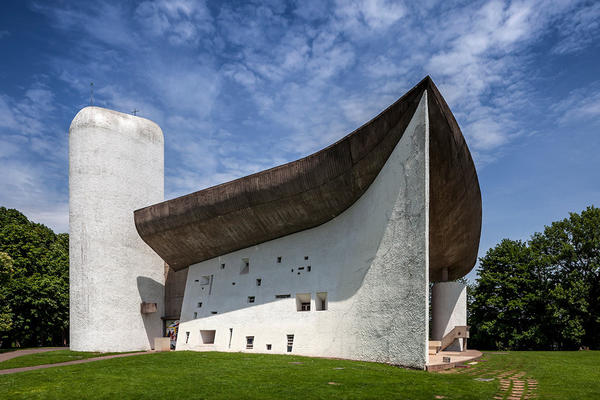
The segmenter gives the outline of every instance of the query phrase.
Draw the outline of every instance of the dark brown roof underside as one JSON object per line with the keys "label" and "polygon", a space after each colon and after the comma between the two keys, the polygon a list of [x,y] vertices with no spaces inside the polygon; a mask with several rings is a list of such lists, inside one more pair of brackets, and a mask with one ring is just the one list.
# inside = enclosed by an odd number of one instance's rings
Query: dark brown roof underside
{"label": "dark brown roof underside", "polygon": [[463,276],[471,270],[476,260],[481,226],[481,195],[474,165],[462,134],[450,110],[430,78],[426,78],[372,120],[332,145],[302,159],[229,182],[135,211],[135,221],[138,232],[144,241],[175,270],[227,253],[323,224],[343,212],[363,194],[376,177],[402,136],[416,109],[423,92],[427,89],[430,124],[430,278],[438,281],[443,267],[449,267],[449,278],[454,279]]}

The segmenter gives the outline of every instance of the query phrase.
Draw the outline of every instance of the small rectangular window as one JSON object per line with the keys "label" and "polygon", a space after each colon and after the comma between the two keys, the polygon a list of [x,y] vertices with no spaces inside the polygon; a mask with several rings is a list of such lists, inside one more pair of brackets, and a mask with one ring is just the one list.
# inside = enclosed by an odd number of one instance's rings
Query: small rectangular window
{"label": "small rectangular window", "polygon": [[289,294],[278,294],[280,295],[275,295],[276,300],[277,299],[289,298],[292,296]]}
{"label": "small rectangular window", "polygon": [[297,311],[310,311],[311,300],[311,296],[310,293],[302,293],[300,294],[296,294]]}
{"label": "small rectangular window", "polygon": [[307,271],[310,272],[311,270],[311,266],[307,266]]}
{"label": "small rectangular window", "polygon": [[222,263],[221,265],[221,269],[225,269],[225,263]]}
{"label": "small rectangular window", "polygon": [[262,280],[263,279],[256,279],[256,286],[261,286]]}
{"label": "small rectangular window", "polygon": [[217,311],[211,311],[211,314],[215,315],[216,313],[217,315]]}
{"label": "small rectangular window", "polygon": [[202,330],[200,331],[203,344],[214,344],[216,330]]}
{"label": "small rectangular window", "polygon": [[201,308],[203,303],[202,302],[198,302],[197,305],[198,308]]}
{"label": "small rectangular window", "polygon": [[241,267],[240,274],[248,274],[249,272],[249,259],[247,258],[243,258]]}
{"label": "small rectangular window", "polygon": [[267,350],[271,350],[272,349],[272,345],[270,344],[266,344],[266,348]]}
{"label": "small rectangular window", "polygon": [[306,256],[305,255],[304,260],[308,260],[309,258],[310,257]]}
{"label": "small rectangular window", "polygon": [[185,343],[187,344],[189,340],[189,338],[190,332],[186,332],[186,336]]}
{"label": "small rectangular window", "polygon": [[327,310],[327,292],[317,292],[316,295],[316,310],[318,311],[322,311]]}
{"label": "small rectangular window", "polygon": [[281,263],[282,259],[282,257],[280,256],[278,257],[277,258],[277,263]]}
{"label": "small rectangular window", "polygon": [[197,319],[197,312],[194,312],[194,314],[193,318],[196,319]]}
{"label": "small rectangular window", "polygon": [[254,337],[255,336],[246,336],[246,349],[253,349]]}
{"label": "small rectangular window", "polygon": [[287,352],[292,352],[294,337],[294,335],[292,334],[288,334],[287,337]]}
{"label": "small rectangular window", "polygon": [[255,296],[248,296],[247,300],[249,304],[250,303],[254,303],[255,301]]}
{"label": "small rectangular window", "polygon": [[200,279],[200,285],[208,285],[210,282],[210,276],[202,276]]}

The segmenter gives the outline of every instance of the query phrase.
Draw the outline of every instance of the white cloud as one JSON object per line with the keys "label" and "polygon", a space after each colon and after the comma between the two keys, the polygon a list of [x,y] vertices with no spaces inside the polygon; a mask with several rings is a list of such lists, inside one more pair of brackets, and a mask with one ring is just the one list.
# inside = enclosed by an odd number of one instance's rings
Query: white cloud
{"label": "white cloud", "polygon": [[592,83],[586,89],[578,89],[571,91],[567,97],[553,106],[552,111],[557,114],[558,121],[562,124],[588,122],[600,122],[600,80]]}

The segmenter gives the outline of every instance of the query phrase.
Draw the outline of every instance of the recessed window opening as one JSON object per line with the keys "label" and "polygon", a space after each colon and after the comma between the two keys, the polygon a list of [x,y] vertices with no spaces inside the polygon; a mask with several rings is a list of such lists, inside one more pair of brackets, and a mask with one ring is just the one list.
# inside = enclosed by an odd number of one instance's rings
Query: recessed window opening
{"label": "recessed window opening", "polygon": [[247,258],[243,258],[242,261],[241,269],[240,274],[248,274],[249,272],[249,259]]}
{"label": "recessed window opening", "polygon": [[197,279],[193,282],[199,282],[199,280]]}
{"label": "recessed window opening", "polygon": [[185,343],[187,344],[189,340],[189,338],[190,332],[186,332],[186,336]]}
{"label": "recessed window opening", "polygon": [[225,269],[225,263],[222,263],[221,265],[221,269]]}
{"label": "recessed window opening", "polygon": [[203,303],[202,302],[198,302],[197,307],[200,308],[201,308]]}
{"label": "recessed window opening", "polygon": [[272,349],[272,345],[270,344],[266,344],[266,348],[267,350],[271,350]]}
{"label": "recessed window opening", "polygon": [[197,312],[194,312],[194,314],[193,318],[196,319],[197,319]]}
{"label": "recessed window opening", "polygon": [[214,344],[216,330],[201,330],[200,333],[201,333],[202,343],[205,344]]}
{"label": "recessed window opening", "polygon": [[216,313],[217,315],[217,311],[211,311],[211,314],[215,315]]}
{"label": "recessed window opening", "polygon": [[278,294],[280,295],[275,295],[276,300],[277,299],[289,298],[292,296],[289,294]]}
{"label": "recessed window opening", "polygon": [[256,279],[256,286],[261,286],[262,280],[263,279]]}
{"label": "recessed window opening", "polygon": [[235,285],[237,283],[233,282],[232,281],[232,285]]}
{"label": "recessed window opening", "polygon": [[311,300],[311,296],[310,293],[303,293],[301,294],[296,294],[297,311],[310,311]]}
{"label": "recessed window opening", "polygon": [[308,260],[310,258],[308,256],[304,256],[304,260]]}
{"label": "recessed window opening", "polygon": [[310,272],[311,270],[311,266],[307,266],[307,271]]}
{"label": "recessed window opening", "polygon": [[210,276],[202,276],[200,279],[200,285],[208,285],[210,282]]}
{"label": "recessed window opening", "polygon": [[248,296],[247,300],[249,304],[250,303],[254,303],[255,301],[255,296]]}
{"label": "recessed window opening", "polygon": [[316,310],[318,311],[322,311],[327,310],[327,292],[317,292],[316,295]]}
{"label": "recessed window opening", "polygon": [[291,269],[292,274],[294,271],[294,269]]}
{"label": "recessed window opening", "polygon": [[233,328],[229,328],[229,334],[230,332],[229,339],[228,348],[231,348],[231,344],[232,338]]}
{"label": "recessed window opening", "polygon": [[287,352],[292,352],[294,337],[294,335],[292,334],[288,334],[287,337]]}
{"label": "recessed window opening", "polygon": [[304,270],[304,267],[299,267],[298,270]]}
{"label": "recessed window opening", "polygon": [[246,336],[246,349],[253,349],[254,337],[255,336]]}
{"label": "recessed window opening", "polygon": [[282,261],[282,257],[280,256],[278,257],[277,258],[277,263],[281,263]]}

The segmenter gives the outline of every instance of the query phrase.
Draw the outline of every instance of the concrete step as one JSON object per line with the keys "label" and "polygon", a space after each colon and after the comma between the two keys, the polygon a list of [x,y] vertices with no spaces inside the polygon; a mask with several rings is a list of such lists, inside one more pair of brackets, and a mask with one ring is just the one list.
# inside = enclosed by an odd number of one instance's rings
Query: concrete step
{"label": "concrete step", "polygon": [[429,355],[433,355],[437,354],[441,347],[441,341],[429,341],[428,346],[428,353]]}

